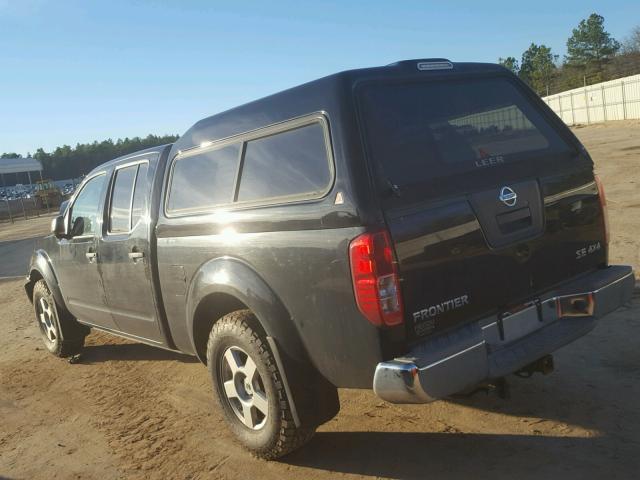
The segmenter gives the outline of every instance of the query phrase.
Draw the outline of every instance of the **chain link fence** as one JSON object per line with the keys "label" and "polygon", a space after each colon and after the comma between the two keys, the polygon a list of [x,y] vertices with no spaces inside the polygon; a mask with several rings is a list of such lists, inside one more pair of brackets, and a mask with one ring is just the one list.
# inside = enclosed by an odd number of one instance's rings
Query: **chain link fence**
{"label": "chain link fence", "polygon": [[58,210],[57,206],[51,205],[39,198],[31,197],[33,198],[22,198],[10,200],[5,199],[0,201],[0,223],[13,223],[17,220],[39,217],[41,215],[50,213]]}

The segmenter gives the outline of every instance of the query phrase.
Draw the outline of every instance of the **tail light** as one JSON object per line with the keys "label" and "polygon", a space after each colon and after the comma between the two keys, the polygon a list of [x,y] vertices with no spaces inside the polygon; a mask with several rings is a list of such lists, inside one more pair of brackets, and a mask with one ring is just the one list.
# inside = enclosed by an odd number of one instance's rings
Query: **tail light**
{"label": "tail light", "polygon": [[605,233],[605,244],[608,246],[610,238],[609,224],[608,217],[606,197],[604,189],[601,181],[598,175],[595,175],[595,179],[599,195],[599,199],[601,207],[603,218],[604,227]]}
{"label": "tail light", "polygon": [[355,298],[359,309],[366,318],[373,324],[377,326],[391,326],[401,324],[403,320],[403,309],[396,264],[394,263],[391,242],[388,232],[382,231],[371,233],[365,233],[352,240],[349,247],[351,269]]}

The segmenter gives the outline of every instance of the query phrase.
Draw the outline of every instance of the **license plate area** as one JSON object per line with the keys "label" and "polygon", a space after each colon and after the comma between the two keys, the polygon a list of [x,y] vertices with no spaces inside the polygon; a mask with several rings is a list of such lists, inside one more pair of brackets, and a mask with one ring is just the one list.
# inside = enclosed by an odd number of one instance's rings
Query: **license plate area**
{"label": "license plate area", "polygon": [[500,339],[504,342],[510,342],[522,337],[540,328],[542,320],[538,305],[540,303],[536,301],[525,305],[515,310],[505,312],[498,317],[498,328],[502,330]]}

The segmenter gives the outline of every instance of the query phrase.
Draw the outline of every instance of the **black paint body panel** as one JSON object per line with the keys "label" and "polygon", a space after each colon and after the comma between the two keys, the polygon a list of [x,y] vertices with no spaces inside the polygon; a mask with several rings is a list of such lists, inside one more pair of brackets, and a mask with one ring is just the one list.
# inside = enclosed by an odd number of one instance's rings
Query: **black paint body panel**
{"label": "black paint body panel", "polygon": [[[417,339],[426,335],[446,331],[456,326],[503,311],[536,297],[570,278],[605,265],[607,260],[602,214],[592,173],[587,170],[536,179],[541,196],[541,206],[544,219],[543,232],[532,231],[531,236],[499,248],[492,247],[474,210],[484,206],[475,204],[470,196],[457,196],[443,202],[415,206],[415,210],[388,211],[388,223],[394,239],[400,268],[408,334],[410,338]],[[464,295],[468,296],[468,303],[457,308],[452,308],[434,317],[413,317],[413,313]],[[575,252],[586,245],[600,245],[600,249],[578,260]],[[493,190],[493,198],[497,205],[498,187]]]}

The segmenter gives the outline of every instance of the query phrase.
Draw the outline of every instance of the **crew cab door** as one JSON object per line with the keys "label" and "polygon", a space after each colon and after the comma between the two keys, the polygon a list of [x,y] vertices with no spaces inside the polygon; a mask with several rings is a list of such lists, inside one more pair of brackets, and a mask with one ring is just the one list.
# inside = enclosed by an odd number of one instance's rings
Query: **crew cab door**
{"label": "crew cab door", "polygon": [[110,185],[105,219],[106,225],[99,240],[98,251],[101,259],[103,283],[108,306],[119,330],[124,333],[159,343],[164,343],[158,320],[158,316],[153,288],[150,261],[150,226],[149,217],[150,189],[157,162],[156,153],[134,159],[130,162],[116,167]]}
{"label": "crew cab door", "polygon": [[68,209],[67,218],[70,223],[69,238],[59,240],[59,258],[55,268],[61,290],[68,310],[76,317],[83,322],[107,328],[115,328],[115,324],[107,306],[101,278],[100,265],[101,260],[97,252],[97,237],[102,228],[102,210],[108,175],[102,171],[86,181]]}

